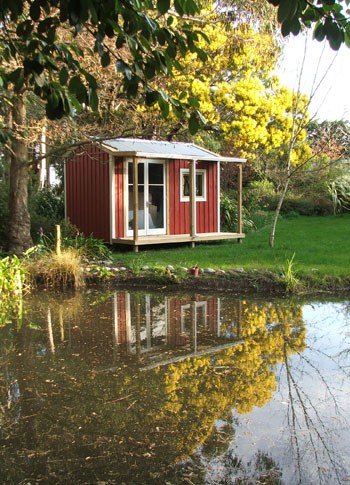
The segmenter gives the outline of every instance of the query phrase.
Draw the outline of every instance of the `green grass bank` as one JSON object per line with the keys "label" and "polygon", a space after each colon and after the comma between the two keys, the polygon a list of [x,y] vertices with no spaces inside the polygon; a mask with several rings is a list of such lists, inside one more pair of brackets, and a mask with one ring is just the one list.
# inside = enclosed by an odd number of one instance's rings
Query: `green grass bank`
{"label": "green grass bank", "polygon": [[293,271],[301,280],[311,281],[316,285],[326,284],[328,280],[350,282],[350,214],[333,216],[313,217],[302,216],[286,219],[282,219],[278,222],[274,248],[268,247],[269,225],[257,231],[248,233],[240,245],[232,240],[208,244],[199,244],[193,249],[187,246],[159,248],[155,247],[145,249],[141,248],[140,253],[136,254],[130,251],[115,252],[113,257],[116,262],[121,262],[137,271],[144,265],[152,267],[160,267],[169,265],[189,267],[195,265],[204,268],[208,267],[225,270],[242,268],[246,271],[256,270],[284,273],[294,254]]}

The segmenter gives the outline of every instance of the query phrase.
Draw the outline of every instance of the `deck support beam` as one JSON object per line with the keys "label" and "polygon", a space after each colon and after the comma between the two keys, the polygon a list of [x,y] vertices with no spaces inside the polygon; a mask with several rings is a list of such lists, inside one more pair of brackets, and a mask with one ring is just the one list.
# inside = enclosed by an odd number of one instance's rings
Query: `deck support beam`
{"label": "deck support beam", "polygon": [[221,233],[220,232],[221,228],[221,212],[220,208],[221,200],[220,194],[221,196],[220,177],[220,161],[218,161],[217,164],[217,232]]}
{"label": "deck support beam", "polygon": [[[243,170],[242,169],[242,164],[238,164],[238,168],[237,187],[237,213],[238,211],[237,218],[237,231],[238,233],[242,233],[242,177]],[[243,242],[241,238],[240,237],[237,241],[239,243]]]}
{"label": "deck support beam", "polygon": [[190,210],[190,236],[195,238],[196,234],[196,160],[192,160],[190,163],[189,175],[190,181],[190,192],[189,196]]}
{"label": "deck support beam", "polygon": [[139,214],[138,209],[138,160],[135,156],[133,159],[133,231],[134,251],[138,253],[138,247],[137,243],[138,239],[138,218]]}

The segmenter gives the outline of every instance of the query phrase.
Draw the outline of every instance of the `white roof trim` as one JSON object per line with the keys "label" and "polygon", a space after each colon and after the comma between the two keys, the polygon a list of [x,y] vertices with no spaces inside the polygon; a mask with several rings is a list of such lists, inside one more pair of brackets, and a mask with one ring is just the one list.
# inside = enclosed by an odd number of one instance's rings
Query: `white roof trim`
{"label": "white roof trim", "polygon": [[[119,150],[106,143],[102,142],[101,145],[102,148],[112,154],[124,157],[150,158],[157,159],[180,159],[185,160],[208,161],[224,162],[241,163],[245,163],[246,159],[237,158],[233,157],[227,157],[219,155],[197,145],[191,144],[192,146],[201,150],[206,153],[203,156],[198,154],[196,155],[181,154],[181,152],[177,153],[166,153],[138,151],[127,151]],[[181,146],[182,142],[173,142],[179,147]],[[155,143],[153,140],[139,140],[142,141],[149,141]],[[186,145],[190,145],[187,142]]]}

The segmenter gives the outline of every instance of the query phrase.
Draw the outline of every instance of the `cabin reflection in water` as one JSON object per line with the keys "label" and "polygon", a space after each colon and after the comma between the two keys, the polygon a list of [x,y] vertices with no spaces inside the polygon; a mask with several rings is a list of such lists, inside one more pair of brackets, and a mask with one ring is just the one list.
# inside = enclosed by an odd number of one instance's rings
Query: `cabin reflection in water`
{"label": "cabin reflection in water", "polygon": [[89,354],[90,358],[94,355],[101,361],[110,361],[111,355],[130,356],[158,361],[156,365],[170,363],[162,358],[160,354],[172,350],[181,354],[181,358],[193,355],[203,354],[221,350],[233,346],[240,338],[240,325],[241,301],[230,301],[230,306],[223,311],[220,298],[214,297],[193,296],[189,298],[139,293],[116,292],[112,298],[99,307],[99,320],[92,323],[88,319],[73,328],[71,334],[71,346],[76,352]]}

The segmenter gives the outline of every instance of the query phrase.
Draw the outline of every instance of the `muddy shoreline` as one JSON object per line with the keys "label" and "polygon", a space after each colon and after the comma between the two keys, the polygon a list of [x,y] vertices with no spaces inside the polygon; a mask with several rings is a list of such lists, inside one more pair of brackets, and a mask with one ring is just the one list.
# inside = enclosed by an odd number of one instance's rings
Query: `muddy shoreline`
{"label": "muddy shoreline", "polygon": [[193,292],[201,291],[211,291],[228,292],[241,295],[266,295],[285,296],[295,294],[340,293],[350,293],[350,279],[328,278],[319,285],[309,280],[300,280],[300,284],[293,288],[289,288],[287,283],[281,275],[270,272],[253,271],[231,274],[202,274],[195,276],[180,277],[170,271],[163,274],[156,274],[151,271],[136,273],[129,270],[107,277],[100,277],[89,274],[86,281],[87,287],[99,287],[144,290],[165,290]]}

